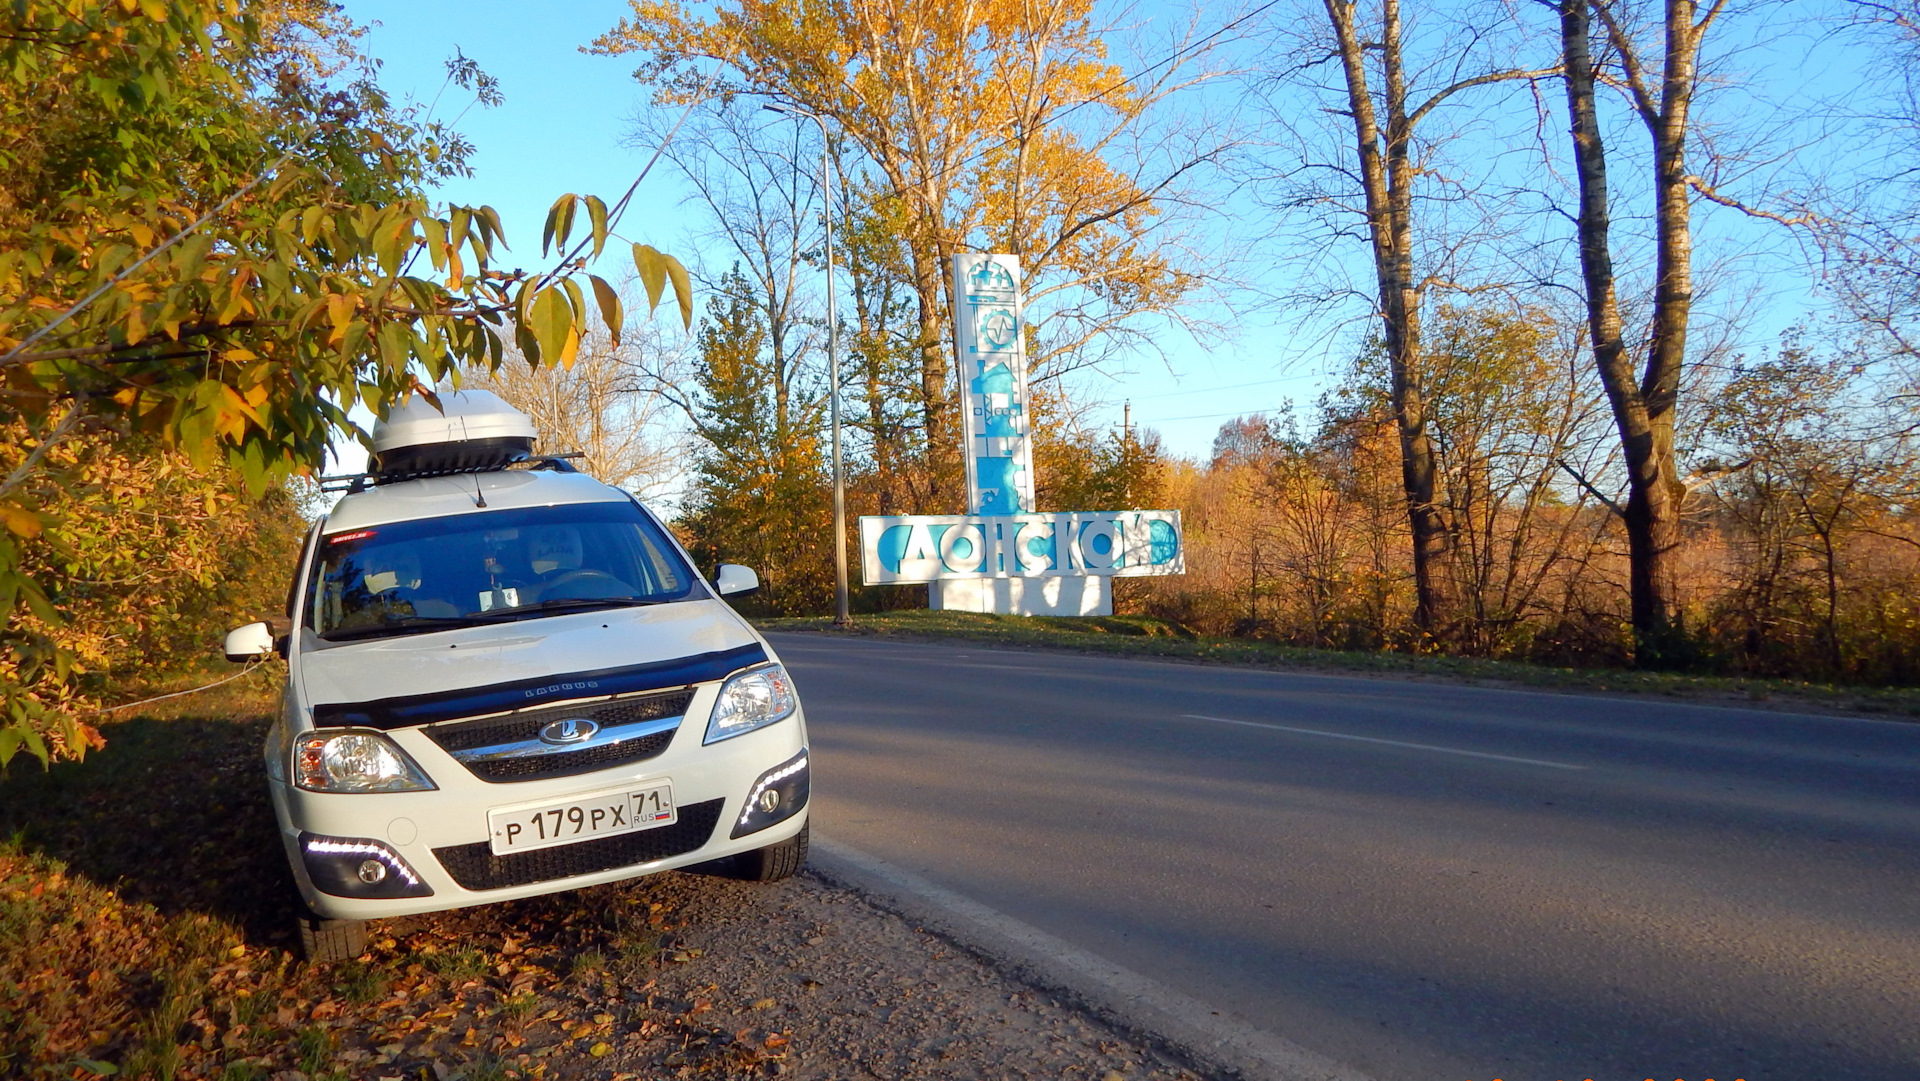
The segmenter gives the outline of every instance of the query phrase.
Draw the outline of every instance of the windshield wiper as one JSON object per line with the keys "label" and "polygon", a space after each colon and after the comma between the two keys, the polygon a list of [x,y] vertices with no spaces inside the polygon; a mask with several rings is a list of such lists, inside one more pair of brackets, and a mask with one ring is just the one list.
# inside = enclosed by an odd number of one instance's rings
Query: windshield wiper
{"label": "windshield wiper", "polygon": [[513,619],[533,614],[563,610],[609,607],[638,607],[666,603],[675,598],[649,597],[620,597],[616,598],[557,598],[528,604],[468,614],[464,619],[476,622],[487,622]]}
{"label": "windshield wiper", "polygon": [[472,626],[486,621],[468,616],[456,617],[412,617],[390,618],[379,624],[358,627],[338,628],[320,635],[326,641],[341,641],[406,634],[426,630]]}
{"label": "windshield wiper", "polygon": [[648,597],[620,597],[616,598],[559,598],[522,605],[469,613],[456,617],[390,617],[380,624],[337,629],[321,635],[326,641],[344,641],[401,635],[423,631],[468,627],[515,620],[558,611],[613,607],[639,607],[665,603],[678,598]]}

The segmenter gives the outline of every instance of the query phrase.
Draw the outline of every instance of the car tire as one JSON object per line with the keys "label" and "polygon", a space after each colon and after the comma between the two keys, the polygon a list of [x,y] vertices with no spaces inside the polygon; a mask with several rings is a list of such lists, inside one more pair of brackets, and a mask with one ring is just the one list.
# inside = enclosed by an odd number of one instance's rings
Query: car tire
{"label": "car tire", "polygon": [[303,909],[298,914],[297,919],[302,956],[310,963],[332,963],[356,958],[366,951],[367,937],[366,922],[361,920],[334,920],[321,917]]}
{"label": "car tire", "polygon": [[810,821],[796,835],[782,842],[734,856],[734,876],[743,880],[757,882],[775,882],[791,877],[799,871],[805,863],[809,846]]}

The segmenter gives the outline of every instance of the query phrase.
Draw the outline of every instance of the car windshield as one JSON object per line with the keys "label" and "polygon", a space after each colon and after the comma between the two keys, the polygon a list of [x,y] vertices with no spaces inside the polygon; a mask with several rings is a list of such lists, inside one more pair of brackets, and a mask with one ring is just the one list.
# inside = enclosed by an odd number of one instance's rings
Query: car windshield
{"label": "car windshield", "polygon": [[692,572],[652,519],[630,502],[605,502],[495,511],[390,524],[322,536],[317,547],[306,623],[327,640],[341,641],[535,617],[588,608],[658,603],[699,597]]}

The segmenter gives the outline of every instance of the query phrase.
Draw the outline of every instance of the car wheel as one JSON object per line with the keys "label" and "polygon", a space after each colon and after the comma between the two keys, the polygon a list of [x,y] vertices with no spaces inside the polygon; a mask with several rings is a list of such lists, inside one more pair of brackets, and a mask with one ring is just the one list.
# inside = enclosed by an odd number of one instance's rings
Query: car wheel
{"label": "car wheel", "polygon": [[753,882],[772,882],[789,878],[798,872],[804,864],[808,853],[810,821],[793,837],[781,842],[736,856],[734,868],[736,877]]}
{"label": "car wheel", "polygon": [[367,939],[366,922],[361,920],[335,920],[323,918],[303,909],[296,914],[303,957],[311,963],[330,963],[353,959],[365,952]]}

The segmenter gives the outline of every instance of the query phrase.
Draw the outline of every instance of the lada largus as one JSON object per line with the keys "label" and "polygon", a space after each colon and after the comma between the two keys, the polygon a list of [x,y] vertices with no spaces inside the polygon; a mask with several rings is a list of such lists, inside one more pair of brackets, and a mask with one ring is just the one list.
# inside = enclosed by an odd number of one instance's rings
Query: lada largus
{"label": "lada largus", "polygon": [[305,908],[299,929],[311,959],[356,956],[364,946],[364,921],[527,897],[715,861],[738,876],[765,881],[791,876],[806,859],[810,776],[806,728],[793,682],[770,646],[720,598],[758,587],[753,570],[725,564],[706,582],[668,530],[631,495],[572,469],[564,459],[531,457],[532,424],[490,393],[458,392],[408,403],[375,429],[372,467],[310,533],[289,594],[290,631],[277,642],[264,621],[231,631],[224,652],[238,662],[281,650],[289,664],[283,709],[265,741],[265,765],[280,834]]}

